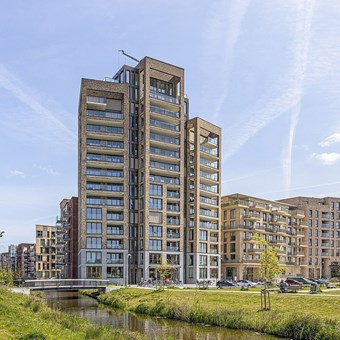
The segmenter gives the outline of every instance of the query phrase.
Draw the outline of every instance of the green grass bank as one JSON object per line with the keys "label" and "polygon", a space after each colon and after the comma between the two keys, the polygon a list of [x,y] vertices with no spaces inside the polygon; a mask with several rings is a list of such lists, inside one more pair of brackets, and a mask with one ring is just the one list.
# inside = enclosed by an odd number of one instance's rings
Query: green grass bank
{"label": "green grass bank", "polygon": [[125,288],[99,296],[99,301],[109,306],[152,316],[158,316],[186,321],[186,322],[210,324],[233,329],[252,330],[291,339],[317,339],[328,340],[340,339],[340,297],[283,294],[272,293],[271,298],[271,311],[260,311],[260,295],[236,292],[189,290],[166,290],[162,291]]}
{"label": "green grass bank", "polygon": [[141,340],[146,338],[140,335],[108,327],[101,327],[93,325],[88,321],[78,316],[68,315],[58,311],[53,310],[47,306],[46,302],[41,298],[34,295],[26,296],[11,292],[6,288],[1,287],[0,290],[0,339],[18,339],[22,340],[31,339],[39,340],[50,339],[77,339],[81,340],[88,339],[118,339]]}

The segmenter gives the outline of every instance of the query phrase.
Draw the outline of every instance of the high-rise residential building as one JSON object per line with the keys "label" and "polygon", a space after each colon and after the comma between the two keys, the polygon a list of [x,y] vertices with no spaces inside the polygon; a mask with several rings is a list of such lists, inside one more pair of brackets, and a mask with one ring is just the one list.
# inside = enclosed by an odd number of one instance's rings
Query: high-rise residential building
{"label": "high-rise residential building", "polygon": [[334,197],[314,198],[312,197],[294,197],[281,200],[279,201],[294,205],[299,209],[303,210],[305,215],[303,221],[308,227],[308,251],[307,255],[308,265],[308,276],[312,278],[321,277],[327,278],[340,275],[340,197]]}
{"label": "high-rise residential building", "polygon": [[187,192],[188,192],[186,205],[187,223],[185,244],[186,248],[186,283],[192,283],[204,279],[216,279],[220,277],[220,243],[221,239],[220,212],[220,181],[221,173],[220,168],[221,146],[221,129],[210,123],[198,118],[194,118],[187,122],[187,153],[186,166],[188,171],[188,175],[186,179]]}
{"label": "high-rise residential building", "polygon": [[17,246],[12,244],[8,246],[9,259],[10,263],[10,269],[14,272],[18,271],[17,270]]}
{"label": "high-rise residential building", "polygon": [[78,264],[78,197],[73,197],[70,199],[63,199],[60,203],[60,214],[56,224],[56,251],[57,249],[56,258],[57,262],[55,267],[60,270],[60,278],[74,279],[77,278]]}
{"label": "high-rise residential building", "polygon": [[260,263],[260,256],[263,249],[261,245],[255,243],[253,237],[258,236],[263,238],[277,249],[277,252],[283,272],[282,276],[297,275],[308,276],[307,250],[308,252],[307,234],[308,226],[305,221],[305,212],[287,203],[272,201],[240,194],[235,194],[222,197],[222,218],[223,232],[222,265],[222,277],[225,279],[241,279],[258,280],[260,277],[259,273]]}
{"label": "high-rise residential building", "polygon": [[18,277],[21,279],[34,279],[35,277],[35,244],[29,243],[22,243],[17,245],[17,269]]}
{"label": "high-rise residential building", "polygon": [[35,247],[36,259],[36,279],[43,279],[60,278],[60,269],[57,269],[57,261],[56,254],[57,256],[56,247],[56,226],[36,225],[36,243]]}
{"label": "high-rise residential building", "polygon": [[10,268],[10,259],[9,252],[4,252],[0,254],[0,266],[2,269],[9,270]]}
{"label": "high-rise residential building", "polygon": [[[102,81],[82,79],[80,95],[79,114],[79,278],[99,277],[122,283],[134,282],[157,277],[157,266],[164,263],[172,267],[172,278],[182,281],[187,280],[218,278],[220,270],[218,256],[219,243],[220,171],[220,128],[199,119],[188,120],[188,100],[184,95],[184,69],[150,58],[146,57],[135,67],[123,66],[113,78],[106,78]],[[200,243],[200,229],[207,232]],[[200,255],[207,257],[200,266]],[[190,187],[189,182],[194,182],[195,187]],[[203,179],[198,179],[203,172]]]}

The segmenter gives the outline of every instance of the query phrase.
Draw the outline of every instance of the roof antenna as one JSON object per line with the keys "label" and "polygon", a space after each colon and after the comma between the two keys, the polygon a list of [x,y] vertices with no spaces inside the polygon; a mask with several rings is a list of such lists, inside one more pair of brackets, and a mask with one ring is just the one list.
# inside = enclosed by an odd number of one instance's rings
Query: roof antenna
{"label": "roof antenna", "polygon": [[124,52],[126,51],[123,50],[118,50],[118,52],[120,52],[124,55],[128,57],[138,63],[141,62],[139,60]]}

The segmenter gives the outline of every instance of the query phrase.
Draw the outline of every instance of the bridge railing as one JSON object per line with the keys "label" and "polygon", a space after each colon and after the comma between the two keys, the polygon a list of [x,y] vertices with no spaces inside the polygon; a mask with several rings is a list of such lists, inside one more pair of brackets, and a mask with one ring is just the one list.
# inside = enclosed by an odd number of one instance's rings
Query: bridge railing
{"label": "bridge railing", "polygon": [[93,288],[105,286],[109,284],[109,280],[91,279],[53,279],[49,280],[26,280],[24,285],[28,288],[37,288],[60,287],[68,287],[72,288],[76,287],[78,288],[85,287],[83,288],[93,287]]}

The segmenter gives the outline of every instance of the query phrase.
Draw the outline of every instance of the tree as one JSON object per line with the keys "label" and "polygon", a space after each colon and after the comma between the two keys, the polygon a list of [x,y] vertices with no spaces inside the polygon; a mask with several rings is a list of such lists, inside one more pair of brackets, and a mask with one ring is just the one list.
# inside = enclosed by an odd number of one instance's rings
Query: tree
{"label": "tree", "polygon": [[158,281],[159,281],[159,285],[158,289],[161,290],[165,289],[164,288],[164,285],[166,282],[172,275],[175,269],[176,268],[172,265],[166,262],[162,261],[161,263],[157,265],[156,269],[156,273]]}
{"label": "tree", "polygon": [[265,310],[270,310],[270,300],[269,293],[267,290],[269,282],[270,284],[275,276],[282,273],[282,268],[278,265],[280,264],[280,260],[277,254],[278,253],[278,249],[270,244],[262,237],[258,236],[254,236],[252,239],[253,242],[258,245],[262,249],[260,257],[260,271],[261,279],[263,279],[265,283],[264,288],[261,292],[261,308]]}
{"label": "tree", "polygon": [[3,236],[4,232],[5,231],[1,231],[0,234],[0,238]]}

